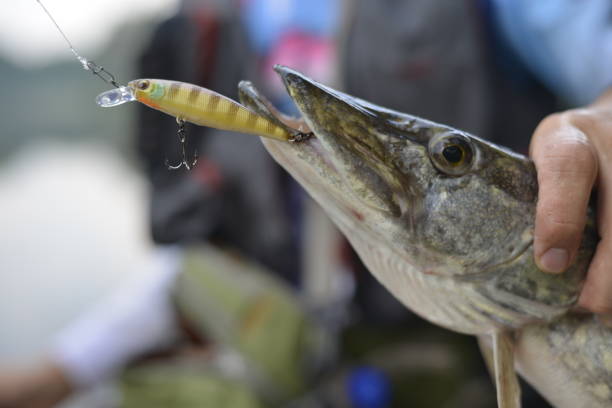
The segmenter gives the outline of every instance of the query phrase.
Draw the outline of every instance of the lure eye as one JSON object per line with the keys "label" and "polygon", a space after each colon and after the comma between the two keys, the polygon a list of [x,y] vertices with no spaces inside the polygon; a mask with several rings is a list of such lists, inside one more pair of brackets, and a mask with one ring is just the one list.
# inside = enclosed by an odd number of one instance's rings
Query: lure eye
{"label": "lure eye", "polygon": [[146,80],[141,80],[137,82],[136,87],[140,90],[144,91],[148,89],[150,86],[150,81]]}
{"label": "lure eye", "polygon": [[465,136],[459,133],[447,132],[433,137],[428,146],[430,157],[435,167],[440,171],[448,175],[455,176],[459,176],[468,172],[472,166],[474,158],[474,148],[470,140]]}

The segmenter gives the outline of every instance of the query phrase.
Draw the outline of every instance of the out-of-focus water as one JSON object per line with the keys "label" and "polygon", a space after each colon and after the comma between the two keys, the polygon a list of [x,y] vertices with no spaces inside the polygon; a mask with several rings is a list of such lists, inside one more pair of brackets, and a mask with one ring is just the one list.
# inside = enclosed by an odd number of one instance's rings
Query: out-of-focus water
{"label": "out-of-focus water", "polygon": [[63,145],[45,145],[23,150],[0,168],[0,366],[25,363],[42,354],[49,346],[58,330],[85,311],[136,271],[151,251],[146,220],[146,189],[143,180],[109,148],[87,145],[72,147]]}

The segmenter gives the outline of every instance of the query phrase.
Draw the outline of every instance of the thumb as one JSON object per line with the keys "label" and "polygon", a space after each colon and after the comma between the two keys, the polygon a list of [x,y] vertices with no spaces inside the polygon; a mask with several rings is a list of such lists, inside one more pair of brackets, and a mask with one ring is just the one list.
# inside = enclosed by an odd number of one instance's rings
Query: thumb
{"label": "thumb", "polygon": [[585,134],[579,129],[572,125],[564,114],[556,114],[548,117],[539,125],[534,134],[531,144],[531,156],[537,169],[539,188],[535,225],[534,252],[537,264],[542,270],[552,273],[562,273],[571,263],[579,246],[586,219],[586,211],[590,195],[597,173],[597,161],[594,149]]}

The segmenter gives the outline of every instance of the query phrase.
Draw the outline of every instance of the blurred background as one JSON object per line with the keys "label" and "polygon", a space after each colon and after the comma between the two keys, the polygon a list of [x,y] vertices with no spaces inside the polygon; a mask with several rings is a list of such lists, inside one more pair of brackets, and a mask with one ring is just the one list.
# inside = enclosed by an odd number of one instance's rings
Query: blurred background
{"label": "blurred background", "polygon": [[[0,82],[5,100],[0,103],[0,214],[2,228],[0,236],[0,367],[29,365],[45,354],[59,331],[122,284],[150,254],[152,246],[147,224],[147,186],[135,160],[133,145],[134,107],[110,111],[99,108],[94,103],[95,96],[108,87],[79,66],[62,38],[36,1],[0,4]],[[85,5],[77,1],[52,1],[46,4],[77,49],[89,58],[101,61],[122,80],[129,80],[135,69],[133,60],[147,40],[154,25],[177,11],[178,1],[162,0],[158,1],[94,1]],[[92,406],[85,402],[75,406]]]}
{"label": "blurred background", "polygon": [[[180,159],[175,119],[133,103],[106,109],[95,106],[94,97],[110,87],[82,69],[36,0],[0,4],[0,153],[0,407],[165,407],[201,406],[256,407],[493,407],[495,394],[473,339],[433,327],[401,307],[369,274],[317,205],[268,157],[256,138],[188,126],[189,152],[199,151],[199,165],[192,171],[169,171],[164,162]],[[322,82],[382,105],[455,126],[525,152],[531,132],[546,114],[592,97],[562,86],[564,76],[550,74],[548,65],[529,54],[529,22],[543,22],[536,27],[552,62],[557,38],[545,30],[568,14],[577,22],[576,13],[549,5],[531,13],[529,3],[491,0],[413,2],[350,0],[92,0],[88,2],[48,0],[44,3],[80,54],[107,68],[122,83],[143,76],[194,82],[236,99],[237,81],[250,78],[284,112],[296,113],[271,68],[276,63],[287,64]],[[542,407],[546,404],[526,389],[525,407]]]}
{"label": "blurred background", "polygon": [[[5,99],[0,103],[0,197],[2,225],[0,252],[0,357],[4,363],[25,361],[44,351],[54,332],[125,279],[151,248],[146,215],[146,185],[136,163],[133,146],[134,106],[106,111],[95,106],[94,97],[108,86],[80,68],[60,34],[35,0],[0,5],[0,81]],[[134,59],[147,40],[155,24],[176,12],[178,1],[126,1],[93,1],[85,7],[77,1],[50,1],[47,5],[77,49],[89,58],[101,61],[122,80],[130,79],[135,70]]]}
{"label": "blurred background", "polygon": [[[134,106],[108,111],[97,107],[93,98],[109,87],[81,68],[62,38],[36,1],[0,3],[0,83],[6,98],[0,105],[0,201],[1,212],[0,254],[0,368],[29,365],[45,354],[60,330],[122,284],[150,254],[152,246],[147,223],[147,188],[134,154]],[[122,80],[130,79],[135,70],[135,58],[144,46],[155,24],[176,12],[179,1],[104,1],[85,4],[75,1],[52,1],[46,4],[77,49],[89,58],[100,61]],[[74,406],[92,406],[86,400]]]}

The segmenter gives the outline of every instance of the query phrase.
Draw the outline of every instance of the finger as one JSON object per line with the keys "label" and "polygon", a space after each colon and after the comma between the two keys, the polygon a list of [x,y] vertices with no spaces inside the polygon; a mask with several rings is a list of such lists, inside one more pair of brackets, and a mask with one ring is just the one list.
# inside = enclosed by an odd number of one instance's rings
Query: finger
{"label": "finger", "polygon": [[591,262],[587,276],[579,301],[579,306],[601,315],[601,321],[605,324],[612,326],[612,234],[608,233],[612,227],[612,191],[610,187],[610,182],[607,176],[611,170],[606,163],[602,163],[602,174],[599,186],[597,207],[598,211],[597,217],[598,221],[598,225],[602,238],[598,245],[593,259]]}
{"label": "finger", "polygon": [[579,306],[598,314],[605,315],[604,320],[610,321],[612,318],[612,242],[610,239],[605,239],[599,242],[596,253],[591,263],[584,286],[579,299]]}
{"label": "finger", "polygon": [[574,258],[586,220],[586,210],[597,171],[597,163],[593,148],[584,133],[569,123],[562,114],[552,116],[543,121],[534,134],[531,147],[531,154],[537,169],[539,188],[535,225],[534,252],[538,266],[546,272],[557,273],[564,271]]}

